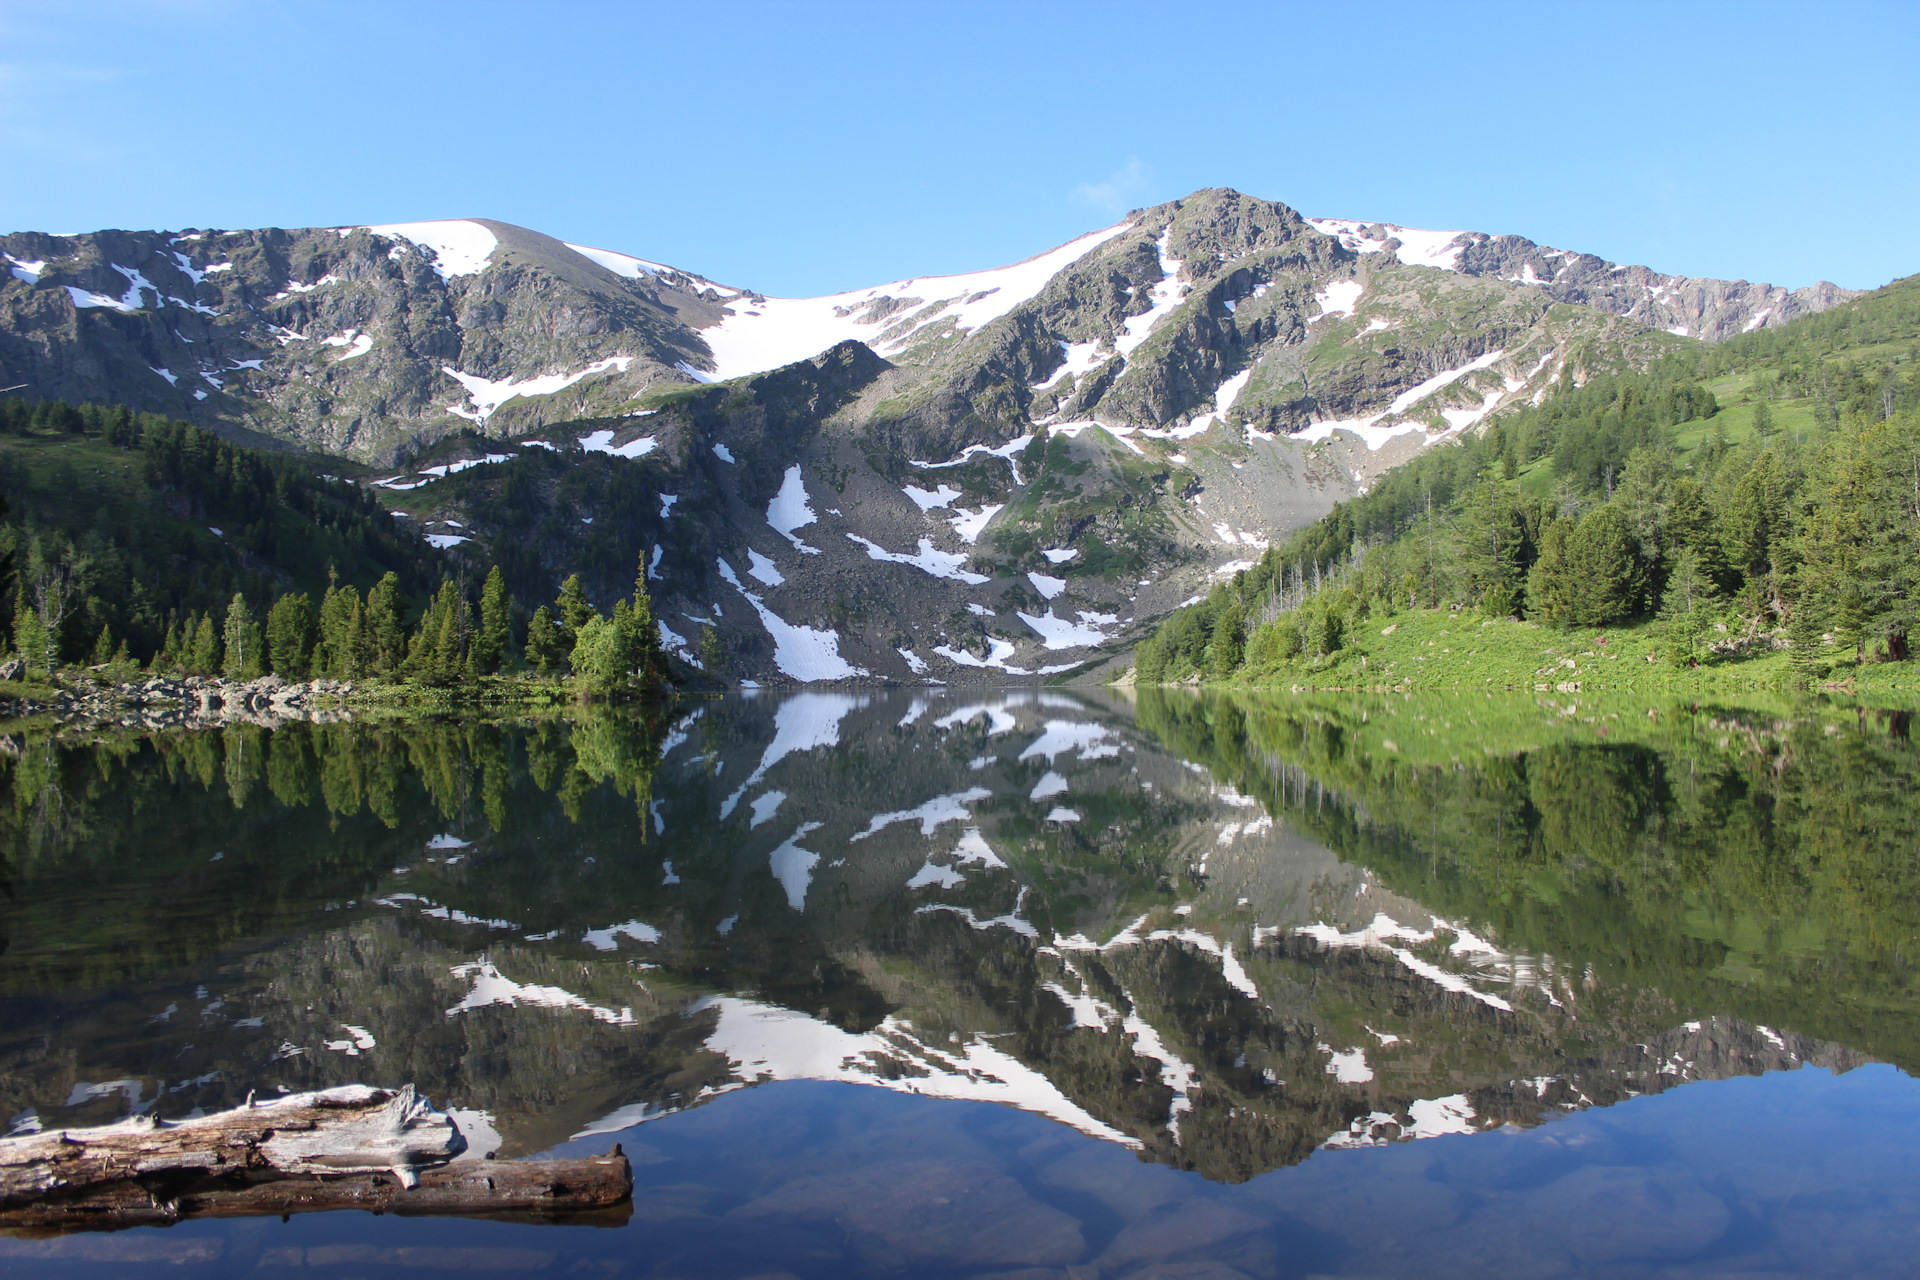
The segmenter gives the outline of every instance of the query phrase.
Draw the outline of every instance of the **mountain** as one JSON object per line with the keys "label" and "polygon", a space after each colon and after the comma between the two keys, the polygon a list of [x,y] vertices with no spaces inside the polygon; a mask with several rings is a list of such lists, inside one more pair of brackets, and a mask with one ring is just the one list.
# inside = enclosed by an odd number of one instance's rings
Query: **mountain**
{"label": "mountain", "polygon": [[475,563],[502,562],[522,600],[542,599],[577,569],[599,603],[627,590],[639,559],[649,563],[668,641],[684,659],[736,679],[944,678],[1059,673],[1090,664],[1290,530],[1316,518],[1428,444],[1471,430],[1497,409],[1541,400],[1558,378],[1637,368],[1690,343],[1767,326],[1852,296],[1827,284],[1801,290],[1668,277],[1511,238],[1304,218],[1283,204],[1205,189],[1008,267],[958,276],[918,277],[816,299],[775,299],[664,265],[483,220],[317,230],[0,236],[12,273],[0,292],[0,383],[26,382],[33,397],[126,402],[243,436],[410,470],[379,479],[380,492]]}

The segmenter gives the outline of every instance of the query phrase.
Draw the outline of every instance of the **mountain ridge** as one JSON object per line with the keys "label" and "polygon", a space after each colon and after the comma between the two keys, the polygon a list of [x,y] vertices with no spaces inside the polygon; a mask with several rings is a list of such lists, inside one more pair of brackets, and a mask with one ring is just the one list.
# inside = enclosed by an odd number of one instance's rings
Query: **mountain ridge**
{"label": "mountain ridge", "polygon": [[1771,324],[1832,297],[1666,277],[1501,237],[1308,220],[1286,205],[1211,188],[1156,206],[1005,268],[897,281],[814,299],[776,299],[651,261],[483,219],[327,229],[0,237],[11,271],[0,290],[0,377],[72,400],[116,400],[379,465],[408,464],[375,488],[477,569],[490,561],[517,567],[516,595],[536,600],[579,566],[596,600],[625,594],[639,559],[649,563],[666,642],[692,666],[708,626],[731,679],[981,679],[1083,668],[1400,462],[1568,379],[1638,368],[1698,340],[1665,331],[1686,309],[1711,334]]}

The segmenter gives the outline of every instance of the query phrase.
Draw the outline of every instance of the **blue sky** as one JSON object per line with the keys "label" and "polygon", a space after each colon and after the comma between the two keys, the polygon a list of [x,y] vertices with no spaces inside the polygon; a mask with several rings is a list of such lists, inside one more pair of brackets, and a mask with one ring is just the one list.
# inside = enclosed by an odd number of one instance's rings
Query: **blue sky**
{"label": "blue sky", "polygon": [[288,226],[486,216],[667,262],[773,294],[807,294],[1018,260],[1142,206],[1224,185],[1321,215],[1502,232],[1682,274],[1869,287],[1920,270],[1920,112],[1911,82],[1920,60],[1920,4],[1307,4],[685,2],[668,4],[193,0],[143,3],[7,0],[0,21],[0,230]]}

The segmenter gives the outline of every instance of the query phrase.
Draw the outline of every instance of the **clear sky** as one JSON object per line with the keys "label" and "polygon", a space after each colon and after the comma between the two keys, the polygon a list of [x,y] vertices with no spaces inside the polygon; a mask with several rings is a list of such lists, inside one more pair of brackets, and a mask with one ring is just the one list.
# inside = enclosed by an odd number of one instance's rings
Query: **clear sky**
{"label": "clear sky", "polygon": [[1227,186],[1322,215],[1521,234],[1544,243],[1687,275],[1871,287],[1920,269],[1920,3],[1530,4],[1003,2],[681,0],[677,3],[300,0],[7,0],[0,7],[0,228],[49,230],[327,225],[482,215],[662,261],[771,294],[811,294],[1014,261],[1198,187]]}

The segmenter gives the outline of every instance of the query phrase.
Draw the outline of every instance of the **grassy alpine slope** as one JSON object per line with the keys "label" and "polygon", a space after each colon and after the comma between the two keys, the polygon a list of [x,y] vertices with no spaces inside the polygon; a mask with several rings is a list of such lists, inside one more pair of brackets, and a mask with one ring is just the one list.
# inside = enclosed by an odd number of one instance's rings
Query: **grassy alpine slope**
{"label": "grassy alpine slope", "polygon": [[1867,691],[1912,690],[1920,681],[1909,657],[1920,616],[1920,277],[1909,277],[1822,314],[1665,358],[1644,374],[1563,381],[1539,404],[1494,420],[1479,434],[1386,474],[1370,491],[1270,549],[1258,563],[1169,619],[1136,653],[1135,678],[1144,685],[1201,679],[1287,687],[1508,688],[1614,687],[1709,692],[1818,682]]}

